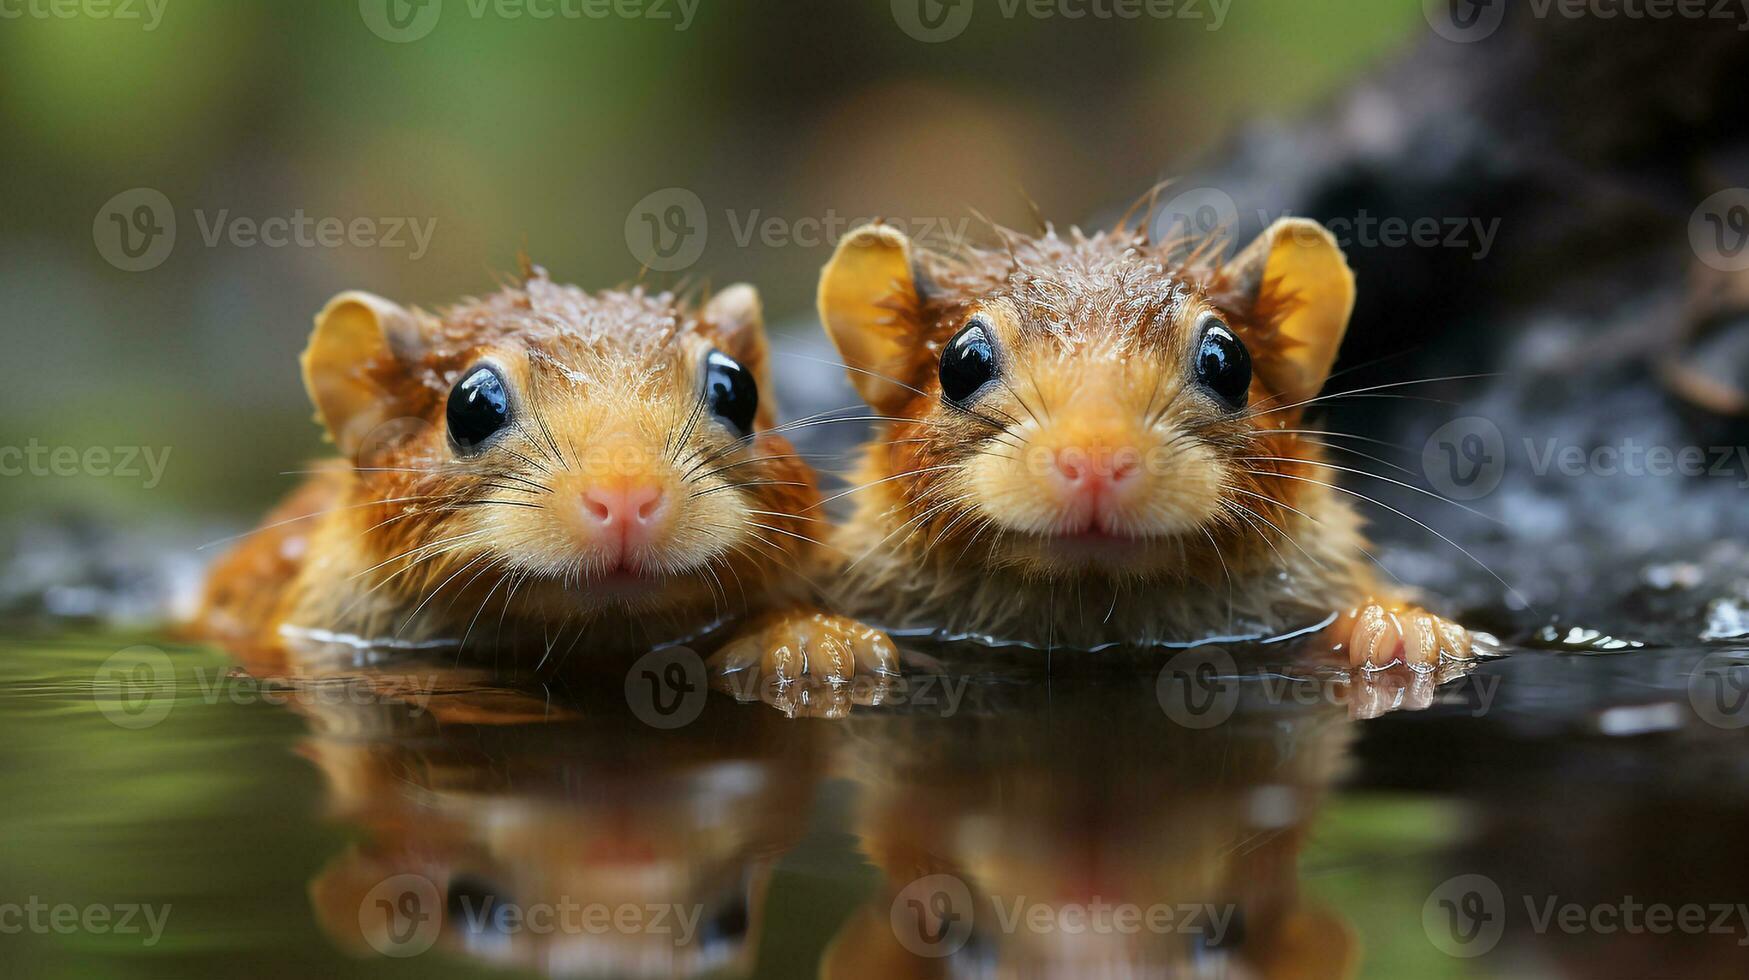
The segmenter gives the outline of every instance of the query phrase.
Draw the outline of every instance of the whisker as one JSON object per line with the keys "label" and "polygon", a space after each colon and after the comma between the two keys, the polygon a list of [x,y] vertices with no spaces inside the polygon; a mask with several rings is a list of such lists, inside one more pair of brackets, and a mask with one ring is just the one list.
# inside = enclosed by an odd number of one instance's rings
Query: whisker
{"label": "whisker", "polygon": [[1534,607],[1524,595],[1478,558],[1450,538],[1416,518],[1376,499],[1336,484],[1282,473],[1270,473],[1266,471],[1246,471],[1258,475],[1275,476],[1325,487],[1367,501],[1411,522],[1442,540],[1462,554],[1491,576],[1527,608],[1534,611]]}
{"label": "whisker", "polygon": [[248,531],[214,540],[198,546],[195,550],[200,551],[299,522],[340,512],[368,507],[407,502],[454,499],[455,494],[429,494],[381,499],[324,509],[259,526]]}
{"label": "whisker", "polygon": [[1446,497],[1434,491],[1423,488],[1389,477],[1356,468],[1296,457],[1262,456],[1242,456],[1237,459],[1242,462],[1255,462],[1268,461],[1297,463],[1333,469],[1337,471],[1379,480],[1423,495],[1444,502],[1490,522],[1504,526],[1504,522],[1474,509],[1460,502]]}
{"label": "whisker", "polygon": [[945,464],[902,472],[856,486],[824,499],[806,509],[810,510],[825,506],[841,498],[862,490],[901,479],[926,473],[955,469],[959,464]]}

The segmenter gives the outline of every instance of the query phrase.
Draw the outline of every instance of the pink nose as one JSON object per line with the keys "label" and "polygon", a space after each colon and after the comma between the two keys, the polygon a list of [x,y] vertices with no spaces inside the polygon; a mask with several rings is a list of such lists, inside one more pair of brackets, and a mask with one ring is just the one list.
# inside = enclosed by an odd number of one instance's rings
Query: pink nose
{"label": "pink nose", "polygon": [[661,487],[650,483],[635,483],[612,487],[590,487],[582,493],[585,513],[592,522],[597,522],[602,530],[620,537],[629,544],[645,541],[651,530],[661,519],[666,506],[665,493]]}
{"label": "pink nose", "polygon": [[1136,474],[1136,461],[1133,454],[1101,451],[1089,451],[1077,448],[1065,448],[1054,454],[1054,475],[1060,487],[1072,497],[1091,502],[1110,490],[1115,490],[1129,483]]}

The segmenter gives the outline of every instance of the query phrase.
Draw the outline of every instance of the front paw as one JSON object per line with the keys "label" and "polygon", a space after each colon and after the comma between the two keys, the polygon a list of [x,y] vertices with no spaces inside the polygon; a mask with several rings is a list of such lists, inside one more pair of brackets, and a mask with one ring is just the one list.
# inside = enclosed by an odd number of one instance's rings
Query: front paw
{"label": "front paw", "polygon": [[1351,666],[1377,670],[1403,664],[1417,670],[1427,670],[1437,666],[1444,660],[1468,661],[1474,658],[1476,652],[1472,634],[1461,626],[1413,605],[1371,601],[1339,617],[1329,629],[1334,652],[1345,653]]}
{"label": "front paw", "polygon": [[769,615],[753,622],[710,659],[712,685],[744,701],[762,700],[791,717],[843,718],[855,705],[872,706],[885,701],[893,681],[900,676],[898,653],[891,639],[882,631],[841,616],[814,611],[796,611]]}

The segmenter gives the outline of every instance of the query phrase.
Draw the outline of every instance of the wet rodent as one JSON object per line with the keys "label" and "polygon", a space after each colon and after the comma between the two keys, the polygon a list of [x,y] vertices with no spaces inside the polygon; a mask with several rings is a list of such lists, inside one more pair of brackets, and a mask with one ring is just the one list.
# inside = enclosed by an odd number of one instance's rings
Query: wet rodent
{"label": "wet rodent", "polygon": [[982,634],[1054,647],[1171,643],[1297,629],[1330,620],[1321,637],[1358,665],[1424,664],[1472,653],[1466,632],[1413,606],[1377,580],[1357,514],[1333,483],[1319,432],[1304,422],[1334,362],[1355,298],[1354,278],[1334,238],[1315,222],[1284,218],[1228,260],[1219,241],[1155,241],[1138,228],[1030,236],[999,229],[1000,244],[941,256],[917,248],[892,226],[868,225],[844,239],[820,278],[819,312],[857,387],[883,421],[861,457],[853,515],[833,541],[848,558],[836,581],[841,609],[887,626]]}
{"label": "wet rodent", "polygon": [[[760,302],[752,286],[730,286],[701,304],[639,288],[593,292],[558,283],[531,265],[520,282],[433,315],[360,292],[342,293],[321,311],[301,363],[316,414],[344,458],[323,465],[210,573],[201,625],[206,634],[238,645],[445,646],[507,662],[560,663],[579,646],[589,657],[681,638],[733,615],[753,624],[742,645],[762,648],[785,639],[786,610],[803,610],[819,526],[815,477],[776,427]],[[838,625],[809,612],[803,620],[814,635]]]}

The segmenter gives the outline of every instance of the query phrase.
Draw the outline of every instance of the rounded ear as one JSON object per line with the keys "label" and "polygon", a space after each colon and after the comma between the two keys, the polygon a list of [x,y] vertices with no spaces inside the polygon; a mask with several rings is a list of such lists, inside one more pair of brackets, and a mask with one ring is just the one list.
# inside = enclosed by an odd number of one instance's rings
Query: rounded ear
{"label": "rounded ear", "polygon": [[840,242],[820,278],[817,301],[822,324],[846,363],[852,382],[866,402],[884,414],[892,414],[916,393],[906,386],[922,351],[919,295],[909,238],[892,227],[876,224],[860,227]]}
{"label": "rounded ear", "polygon": [[1229,267],[1236,291],[1259,325],[1272,327],[1262,342],[1268,348],[1258,360],[1258,370],[1265,383],[1282,396],[1284,406],[1315,397],[1327,379],[1349,321],[1355,299],[1355,279],[1334,237],[1321,224],[1307,219],[1283,218],[1270,225],[1235,258]]}
{"label": "rounded ear", "polygon": [[714,294],[701,311],[700,319],[710,327],[716,336],[721,349],[745,366],[763,386],[767,379],[768,346],[764,328],[762,303],[756,288],[746,283],[736,283]]}
{"label": "rounded ear", "polygon": [[387,300],[365,292],[351,291],[336,295],[315,318],[315,327],[300,360],[305,387],[316,410],[316,417],[343,452],[350,455],[373,428],[393,417],[395,396],[388,385],[404,371],[404,366],[424,354],[426,337],[422,317]]}
{"label": "rounded ear", "polygon": [[700,318],[714,334],[720,349],[735,359],[752,373],[760,393],[755,426],[765,429],[775,423],[777,405],[768,367],[769,349],[763,322],[762,302],[754,286],[738,282],[714,294],[701,311]]}

